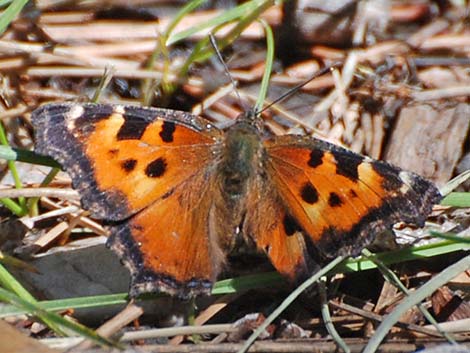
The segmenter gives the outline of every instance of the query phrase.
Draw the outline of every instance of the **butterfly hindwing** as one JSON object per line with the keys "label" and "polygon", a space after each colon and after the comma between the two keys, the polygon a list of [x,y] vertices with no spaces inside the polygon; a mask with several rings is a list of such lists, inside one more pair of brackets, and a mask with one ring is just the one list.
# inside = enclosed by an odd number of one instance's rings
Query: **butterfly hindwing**
{"label": "butterfly hindwing", "polygon": [[258,249],[266,254],[277,271],[294,282],[298,278],[304,278],[314,271],[317,265],[314,259],[308,255],[308,251],[304,236],[294,220],[290,215],[279,196],[278,192],[273,187],[269,181],[259,177],[255,185],[252,189],[247,202],[247,209],[250,210],[246,215],[243,231],[245,235],[253,239]]}
{"label": "butterfly hindwing", "polygon": [[224,255],[218,244],[218,237],[213,230],[210,217],[211,211],[211,195],[208,191],[213,185],[212,177],[201,171],[188,179],[174,189],[171,195],[162,198],[135,215],[127,222],[110,227],[111,233],[108,243],[113,250],[118,253],[131,274],[131,296],[146,292],[164,292],[176,295],[181,298],[187,298],[201,294],[209,294],[213,284],[224,260]]}

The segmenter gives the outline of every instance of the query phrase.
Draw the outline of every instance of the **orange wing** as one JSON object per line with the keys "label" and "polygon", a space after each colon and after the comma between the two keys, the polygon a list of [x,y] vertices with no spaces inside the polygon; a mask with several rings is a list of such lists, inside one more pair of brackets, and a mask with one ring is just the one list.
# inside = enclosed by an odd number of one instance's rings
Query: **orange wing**
{"label": "orange wing", "polygon": [[[274,266],[281,272],[295,279],[299,279],[315,266],[314,259],[328,259],[339,255],[356,256],[364,246],[368,245],[378,233],[390,228],[395,222],[402,221],[422,226],[434,203],[440,202],[441,196],[433,184],[413,173],[403,171],[382,161],[376,161],[322,141],[304,136],[285,135],[266,141],[268,181],[264,183],[265,194],[270,194],[273,204],[277,198],[283,206],[270,213],[277,215],[277,222],[258,227],[257,232],[250,232],[260,248],[266,250]],[[256,219],[262,219],[266,213],[260,208]],[[255,219],[250,222],[252,228]],[[263,208],[269,208],[261,203]]]}
{"label": "orange wing", "polygon": [[115,221],[125,219],[169,193],[178,185],[212,162],[214,158],[214,151],[220,143],[221,133],[205,120],[188,113],[162,109],[89,104],[76,105],[66,104],[50,104],[42,107],[34,112],[32,120],[36,128],[36,152],[54,157],[72,177],[73,186],[81,193],[83,206],[91,211],[93,217]]}
{"label": "orange wing", "polygon": [[286,207],[278,192],[272,183],[259,177],[251,191],[247,201],[247,211],[243,231],[244,235],[253,239],[259,249],[267,254],[276,270],[293,282],[299,279],[304,278],[313,273],[317,266],[314,254],[310,252],[308,248],[309,244],[305,239],[302,232]]}
{"label": "orange wing", "polygon": [[165,291],[184,298],[201,293],[208,293],[224,259],[211,224],[211,195],[208,191],[215,180],[214,165],[222,147],[221,132],[202,119],[188,113],[159,109],[88,104],[80,105],[53,104],[42,107],[33,114],[33,122],[36,128],[36,152],[54,157],[70,175],[74,186],[81,193],[83,206],[91,211],[92,216],[108,221],[111,235],[107,243],[120,257],[131,273],[131,295],[149,291]]}
{"label": "orange wing", "polygon": [[212,216],[213,212],[212,195],[210,191],[214,180],[203,173],[198,173],[177,186],[171,194],[160,199],[137,214],[127,222],[111,227],[112,236],[109,240],[110,247],[119,254],[124,263],[130,270],[132,278],[131,296],[135,296],[141,293],[161,291],[183,298],[187,298],[200,294],[209,294],[224,261],[225,257],[220,245],[218,236]]}

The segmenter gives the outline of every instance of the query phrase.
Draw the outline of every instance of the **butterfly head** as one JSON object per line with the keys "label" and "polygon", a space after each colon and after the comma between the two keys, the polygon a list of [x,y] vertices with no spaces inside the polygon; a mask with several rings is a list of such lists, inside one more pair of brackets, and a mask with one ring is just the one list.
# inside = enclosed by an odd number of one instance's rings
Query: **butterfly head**
{"label": "butterfly head", "polygon": [[239,124],[242,125],[244,124],[253,126],[260,134],[264,129],[264,123],[261,117],[261,115],[259,111],[258,111],[254,108],[245,111],[238,116],[235,124]]}

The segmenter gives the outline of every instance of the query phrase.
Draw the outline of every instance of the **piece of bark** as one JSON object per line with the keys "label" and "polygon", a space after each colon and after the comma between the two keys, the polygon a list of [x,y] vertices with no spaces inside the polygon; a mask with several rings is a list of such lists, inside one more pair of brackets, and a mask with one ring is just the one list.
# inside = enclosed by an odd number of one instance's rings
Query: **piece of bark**
{"label": "piece of bark", "polygon": [[458,103],[451,105],[443,103],[439,106],[426,104],[408,106],[402,109],[394,128],[386,150],[384,159],[404,169],[415,172],[433,181],[439,186],[444,185],[452,176],[455,168],[463,152],[463,147],[468,135],[470,127],[470,105],[466,103]]}
{"label": "piece of bark", "polygon": [[1,320],[0,321],[0,351],[3,353],[28,353],[32,352],[39,353],[58,353],[58,350],[52,349],[40,343],[36,340],[22,333],[9,324]]}

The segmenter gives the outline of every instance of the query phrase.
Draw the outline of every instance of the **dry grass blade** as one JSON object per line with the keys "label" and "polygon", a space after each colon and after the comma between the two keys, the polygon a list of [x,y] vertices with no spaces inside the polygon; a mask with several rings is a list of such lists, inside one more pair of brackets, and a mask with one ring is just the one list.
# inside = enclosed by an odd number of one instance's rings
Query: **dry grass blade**
{"label": "dry grass blade", "polygon": [[68,200],[79,200],[79,196],[76,190],[70,189],[63,189],[50,187],[36,188],[8,189],[0,189],[0,198],[12,198],[25,197],[29,198],[34,197],[47,197],[58,198]]}
{"label": "dry grass blade", "polygon": [[[96,328],[96,333],[104,337],[111,337],[124,327],[130,323],[138,319],[143,313],[143,309],[132,303],[123,310],[118,314],[111,319],[107,321],[97,329]],[[89,341],[84,341],[77,346],[73,348],[74,351],[79,352],[89,349],[93,344]]]}

